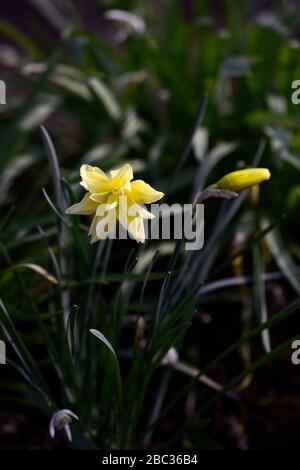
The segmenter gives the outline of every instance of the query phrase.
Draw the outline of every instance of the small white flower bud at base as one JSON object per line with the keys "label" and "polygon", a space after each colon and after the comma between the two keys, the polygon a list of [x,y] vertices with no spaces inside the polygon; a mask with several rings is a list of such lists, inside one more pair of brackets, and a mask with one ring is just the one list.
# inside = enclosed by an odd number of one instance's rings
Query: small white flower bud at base
{"label": "small white flower bud at base", "polygon": [[164,357],[161,362],[162,365],[167,366],[171,366],[175,365],[178,361],[179,360],[179,356],[177,350],[173,347],[172,346]]}

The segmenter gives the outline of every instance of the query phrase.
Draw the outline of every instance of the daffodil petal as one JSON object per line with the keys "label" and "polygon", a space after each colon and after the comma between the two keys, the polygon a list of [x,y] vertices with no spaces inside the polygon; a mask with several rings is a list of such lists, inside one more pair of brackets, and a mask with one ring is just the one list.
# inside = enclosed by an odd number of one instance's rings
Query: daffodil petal
{"label": "daffodil petal", "polygon": [[96,211],[96,215],[101,217],[105,216],[105,215],[108,211],[116,208],[118,204],[118,196],[116,195],[110,195],[105,203],[101,204],[99,204]]}
{"label": "daffodil petal", "polygon": [[140,243],[144,243],[145,241],[145,234],[144,221],[143,217],[139,216],[140,217],[134,217],[134,218],[128,225],[127,229],[128,231],[136,241]]}
{"label": "daffodil petal", "polygon": [[121,187],[125,192],[131,192],[131,184],[129,180],[126,180]]}
{"label": "daffodil petal", "polygon": [[153,218],[152,214],[147,211],[143,208],[137,204],[130,202],[130,199],[123,196],[119,199],[118,212],[118,216],[119,220],[122,225],[137,242],[141,243],[145,243],[145,235],[144,218]]}
{"label": "daffodil petal", "polygon": [[121,223],[126,230],[129,222],[128,209],[128,198],[123,196],[119,198],[118,211],[118,217]]}
{"label": "daffodil petal", "polygon": [[80,173],[82,180],[80,184],[88,191],[92,193],[101,193],[106,192],[110,190],[110,181],[108,177],[100,168],[92,166],[85,164],[80,167]]}
{"label": "daffodil petal", "polygon": [[96,215],[95,215],[92,220],[92,222],[89,231],[88,235],[91,236],[91,244],[95,243],[97,240],[96,226],[98,218]]}
{"label": "daffodil petal", "polygon": [[116,219],[116,211],[114,210],[110,210],[105,217],[102,217],[98,218],[96,225],[96,234],[98,239],[101,240],[106,239],[111,232],[115,229],[117,217]]}
{"label": "daffodil petal", "polygon": [[90,193],[87,193],[80,202],[73,205],[66,209],[65,213],[68,214],[88,215],[92,214],[96,211],[98,204],[90,198]]}
{"label": "daffodil petal", "polygon": [[111,176],[111,184],[114,189],[119,188],[121,188],[125,186],[126,189],[130,191],[130,184],[128,184],[133,178],[133,172],[132,168],[130,164],[125,164],[120,168],[115,170],[111,170],[110,172]]}
{"label": "daffodil petal", "polygon": [[134,203],[133,204],[129,206],[128,213],[129,216],[131,216],[135,217],[140,216],[144,218],[145,219],[152,219],[156,217],[152,214],[152,213],[148,211],[142,206],[138,204]]}
{"label": "daffodil petal", "polygon": [[108,190],[107,192],[98,193],[94,193],[90,195],[90,198],[98,204],[104,204],[109,194]]}
{"label": "daffodil petal", "polygon": [[99,216],[95,215],[93,219],[90,227],[89,234],[91,237],[91,245],[97,241],[106,239],[109,235],[114,229],[116,225],[116,219],[117,221],[116,212],[114,209],[107,212],[105,216]]}
{"label": "daffodil petal", "polygon": [[155,202],[162,198],[164,195],[164,193],[156,190],[142,180],[136,180],[131,183],[131,192],[130,196],[132,200],[136,203],[141,204],[147,204]]}

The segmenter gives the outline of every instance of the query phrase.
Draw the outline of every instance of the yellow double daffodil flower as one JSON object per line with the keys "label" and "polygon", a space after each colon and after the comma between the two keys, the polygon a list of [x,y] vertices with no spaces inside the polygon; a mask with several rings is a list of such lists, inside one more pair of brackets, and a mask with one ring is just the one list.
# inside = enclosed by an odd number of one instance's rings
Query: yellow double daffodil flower
{"label": "yellow double daffodil flower", "polygon": [[99,168],[84,164],[81,166],[80,173],[82,179],[81,184],[87,192],[81,202],[74,204],[66,210],[67,214],[89,215],[94,214],[89,233],[91,236],[91,243],[101,240],[107,237],[115,228],[118,219],[122,225],[131,235],[137,241],[143,243],[145,240],[144,219],[150,219],[154,217],[151,213],[146,210],[142,205],[156,202],[164,196],[164,193],[157,191],[148,184],[141,180],[137,180],[133,181],[133,171],[130,164],[126,164],[118,169],[110,171],[109,176]]}

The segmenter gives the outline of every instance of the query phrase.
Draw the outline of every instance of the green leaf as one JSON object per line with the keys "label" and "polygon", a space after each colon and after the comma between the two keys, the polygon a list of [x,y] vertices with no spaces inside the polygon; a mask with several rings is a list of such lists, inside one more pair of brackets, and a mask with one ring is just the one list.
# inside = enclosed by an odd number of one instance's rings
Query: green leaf
{"label": "green leaf", "polygon": [[14,24],[1,20],[0,23],[0,32],[5,36],[17,43],[21,47],[27,51],[34,59],[38,59],[42,57],[42,53],[40,49],[36,45],[24,32],[17,28],[12,25]]}
{"label": "green leaf", "polygon": [[300,278],[297,272],[297,267],[288,252],[281,238],[279,230],[276,228],[271,232],[266,235],[266,241],[269,248],[273,256],[275,261],[279,268],[285,276],[298,295],[300,295]]}
{"label": "green leaf", "polygon": [[100,79],[92,76],[89,80],[90,87],[101,102],[102,102],[110,117],[117,121],[120,119],[122,112],[120,107],[116,99],[110,89]]}
{"label": "green leaf", "polygon": [[[59,164],[57,156],[52,140],[49,135],[46,129],[41,125],[41,130],[43,142],[45,147],[50,166],[54,184],[56,196],[56,203],[61,213],[63,213],[65,209],[65,199],[62,187],[61,176]],[[44,192],[45,195],[45,189]]]}
{"label": "green leaf", "polygon": [[99,331],[95,329],[90,329],[90,332],[97,338],[105,344],[108,349],[112,352],[114,360],[115,369],[115,373],[117,389],[117,399],[119,414],[120,414],[123,408],[123,390],[120,369],[119,362],[116,354],[111,344],[103,334]]}
{"label": "green leaf", "polygon": [[58,284],[58,279],[57,281],[56,277],[49,273],[46,269],[39,265],[35,263],[18,263],[20,264],[13,265],[8,268],[8,271],[12,271],[18,269],[22,269],[27,268],[32,270],[42,276],[50,282],[54,284]]}
{"label": "green leaf", "polygon": [[99,331],[95,329],[90,329],[90,332],[107,346],[113,354],[116,360],[118,360],[117,357],[116,353],[115,353],[114,349],[111,344],[103,334]]}

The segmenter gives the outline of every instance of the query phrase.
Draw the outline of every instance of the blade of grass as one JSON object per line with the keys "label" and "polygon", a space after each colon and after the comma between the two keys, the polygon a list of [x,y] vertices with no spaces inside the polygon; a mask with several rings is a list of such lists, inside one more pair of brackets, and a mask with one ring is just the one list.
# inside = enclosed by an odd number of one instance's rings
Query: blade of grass
{"label": "blade of grass", "polygon": [[202,123],[206,108],[208,99],[206,96],[201,97],[197,112],[192,128],[191,133],[187,141],[186,145],[178,162],[175,168],[174,175],[171,183],[171,187],[176,186],[176,181],[180,172],[186,161],[191,151],[193,145],[193,141],[194,135],[197,129]]}
{"label": "blade of grass", "polygon": [[278,229],[274,229],[274,230],[266,235],[266,241],[269,248],[273,256],[275,261],[279,268],[283,273],[290,284],[294,289],[297,294],[300,295],[300,278],[297,274],[296,266],[289,254],[283,243]]}
{"label": "blade of grass", "polygon": [[121,374],[120,370],[119,361],[114,349],[111,344],[103,334],[99,331],[94,329],[90,329],[91,334],[92,334],[98,339],[105,344],[106,347],[111,351],[113,359],[114,368],[116,384],[117,411],[118,431],[119,444],[122,448],[122,438],[121,434],[122,422],[123,398],[123,390]]}
{"label": "blade of grass", "polygon": [[42,191],[45,198],[47,202],[58,218],[69,228],[73,227],[72,226],[72,224],[68,222],[68,221],[59,211],[55,206],[51,199],[44,188],[42,188]]}
{"label": "blade of grass", "polygon": [[[42,126],[41,127],[42,138],[45,147],[51,171],[55,189],[56,200],[56,204],[58,208],[58,213],[63,214],[66,207],[66,199],[63,190],[58,158],[52,141],[46,129]],[[59,256],[59,263],[62,282],[66,282],[67,277],[69,272],[68,267],[68,257],[67,252],[68,234],[65,226],[61,222],[61,216],[58,219],[58,234]],[[64,325],[66,329],[70,307],[70,296],[68,290],[61,291],[61,300],[64,313]],[[48,203],[50,202],[51,207],[54,207],[53,203],[47,198]],[[44,195],[46,196],[45,190]]]}

